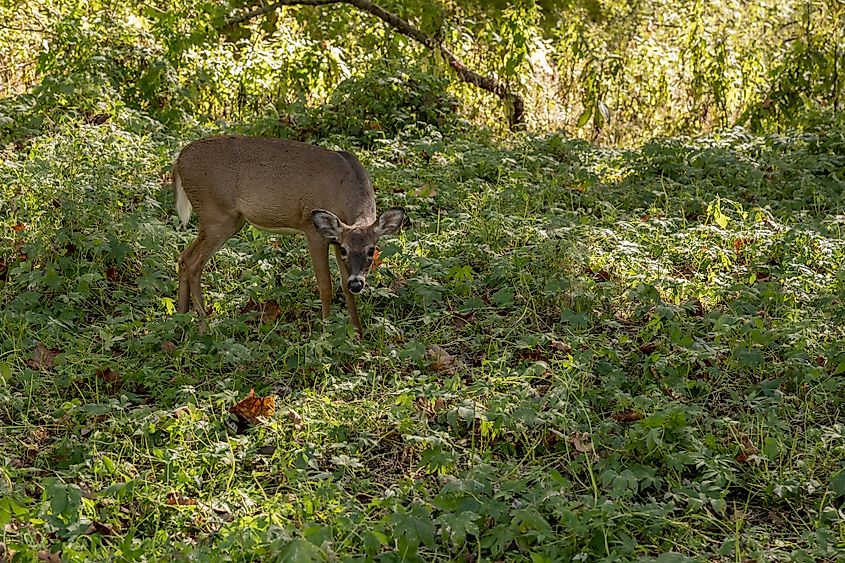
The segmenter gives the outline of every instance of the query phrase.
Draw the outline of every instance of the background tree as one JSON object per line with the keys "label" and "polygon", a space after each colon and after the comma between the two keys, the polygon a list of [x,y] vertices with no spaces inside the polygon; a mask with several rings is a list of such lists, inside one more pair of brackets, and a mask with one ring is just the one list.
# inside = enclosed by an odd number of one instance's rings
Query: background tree
{"label": "background tree", "polygon": [[[349,127],[388,127],[400,117],[385,99],[399,91],[423,88],[428,98],[409,111],[446,120],[456,100],[463,116],[498,127],[523,118],[530,129],[561,128],[605,142],[631,141],[647,134],[689,133],[744,123],[761,130],[799,124],[817,110],[839,111],[842,104],[843,5],[836,1],[791,0],[778,6],[740,1],[593,0],[493,2],[412,0],[375,4],[367,0],[343,2],[326,0],[261,4],[238,1],[187,0],[133,4],[110,0],[83,2],[62,0],[45,7],[36,2],[21,2],[2,8],[10,39],[3,42],[5,92],[12,93],[47,76],[40,93],[42,104],[62,103],[59,83],[76,82],[103,106],[115,103],[154,109],[165,121],[179,114],[291,120],[317,127],[311,107],[337,112],[358,84],[378,99],[380,89],[371,90],[373,80],[405,85],[385,88],[384,108],[371,107],[370,119]],[[430,101],[431,111],[420,109]]]}

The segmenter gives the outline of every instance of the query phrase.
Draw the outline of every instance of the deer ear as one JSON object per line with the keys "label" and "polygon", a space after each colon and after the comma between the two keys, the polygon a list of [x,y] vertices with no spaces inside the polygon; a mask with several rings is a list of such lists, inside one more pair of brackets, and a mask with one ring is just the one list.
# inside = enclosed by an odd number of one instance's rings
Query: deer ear
{"label": "deer ear", "polygon": [[379,237],[396,233],[402,225],[405,219],[405,213],[403,208],[399,207],[395,207],[387,210],[379,217],[374,229],[376,236]]}
{"label": "deer ear", "polygon": [[331,241],[336,241],[340,238],[342,231],[342,223],[337,216],[330,212],[322,209],[314,209],[311,213],[311,218],[315,227],[320,234]]}

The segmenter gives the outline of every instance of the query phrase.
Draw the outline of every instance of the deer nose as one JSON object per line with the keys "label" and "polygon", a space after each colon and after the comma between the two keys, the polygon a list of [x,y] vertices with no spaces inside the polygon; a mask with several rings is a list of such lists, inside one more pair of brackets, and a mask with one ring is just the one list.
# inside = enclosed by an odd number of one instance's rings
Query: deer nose
{"label": "deer nose", "polygon": [[363,281],[357,278],[353,278],[348,280],[348,285],[347,283],[348,288],[351,293],[356,294],[360,293],[363,289],[365,285]]}

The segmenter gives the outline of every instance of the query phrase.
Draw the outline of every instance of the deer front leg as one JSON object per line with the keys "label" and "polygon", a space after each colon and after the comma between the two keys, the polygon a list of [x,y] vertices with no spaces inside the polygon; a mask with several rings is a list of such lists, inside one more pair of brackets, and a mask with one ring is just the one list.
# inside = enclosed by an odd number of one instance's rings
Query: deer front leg
{"label": "deer front leg", "polygon": [[341,276],[341,283],[347,306],[351,322],[358,335],[359,339],[363,339],[363,332],[357,310],[357,306],[355,296],[348,290],[348,271],[345,264],[342,259],[339,246],[335,245],[335,253],[336,259]]}
{"label": "deer front leg", "polygon": [[328,241],[316,233],[307,235],[309,250],[316,278],[322,307],[322,315],[323,319],[327,319],[330,313],[330,309],[332,293],[332,284],[328,261]]}

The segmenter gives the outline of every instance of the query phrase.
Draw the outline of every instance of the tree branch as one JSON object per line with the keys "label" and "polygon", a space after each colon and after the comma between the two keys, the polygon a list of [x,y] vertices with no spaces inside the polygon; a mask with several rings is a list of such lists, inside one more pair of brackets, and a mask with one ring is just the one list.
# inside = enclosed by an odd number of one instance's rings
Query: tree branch
{"label": "tree branch", "polygon": [[228,26],[240,24],[285,6],[297,5],[318,6],[341,3],[351,5],[376,17],[385,22],[398,32],[409,37],[430,49],[439,51],[461,80],[494,94],[510,106],[509,123],[512,130],[518,128],[524,121],[524,103],[521,95],[515,92],[506,84],[493,77],[481,75],[466,66],[464,62],[447,48],[430,36],[397,15],[387,11],[369,0],[281,0],[229,18],[224,24]]}

